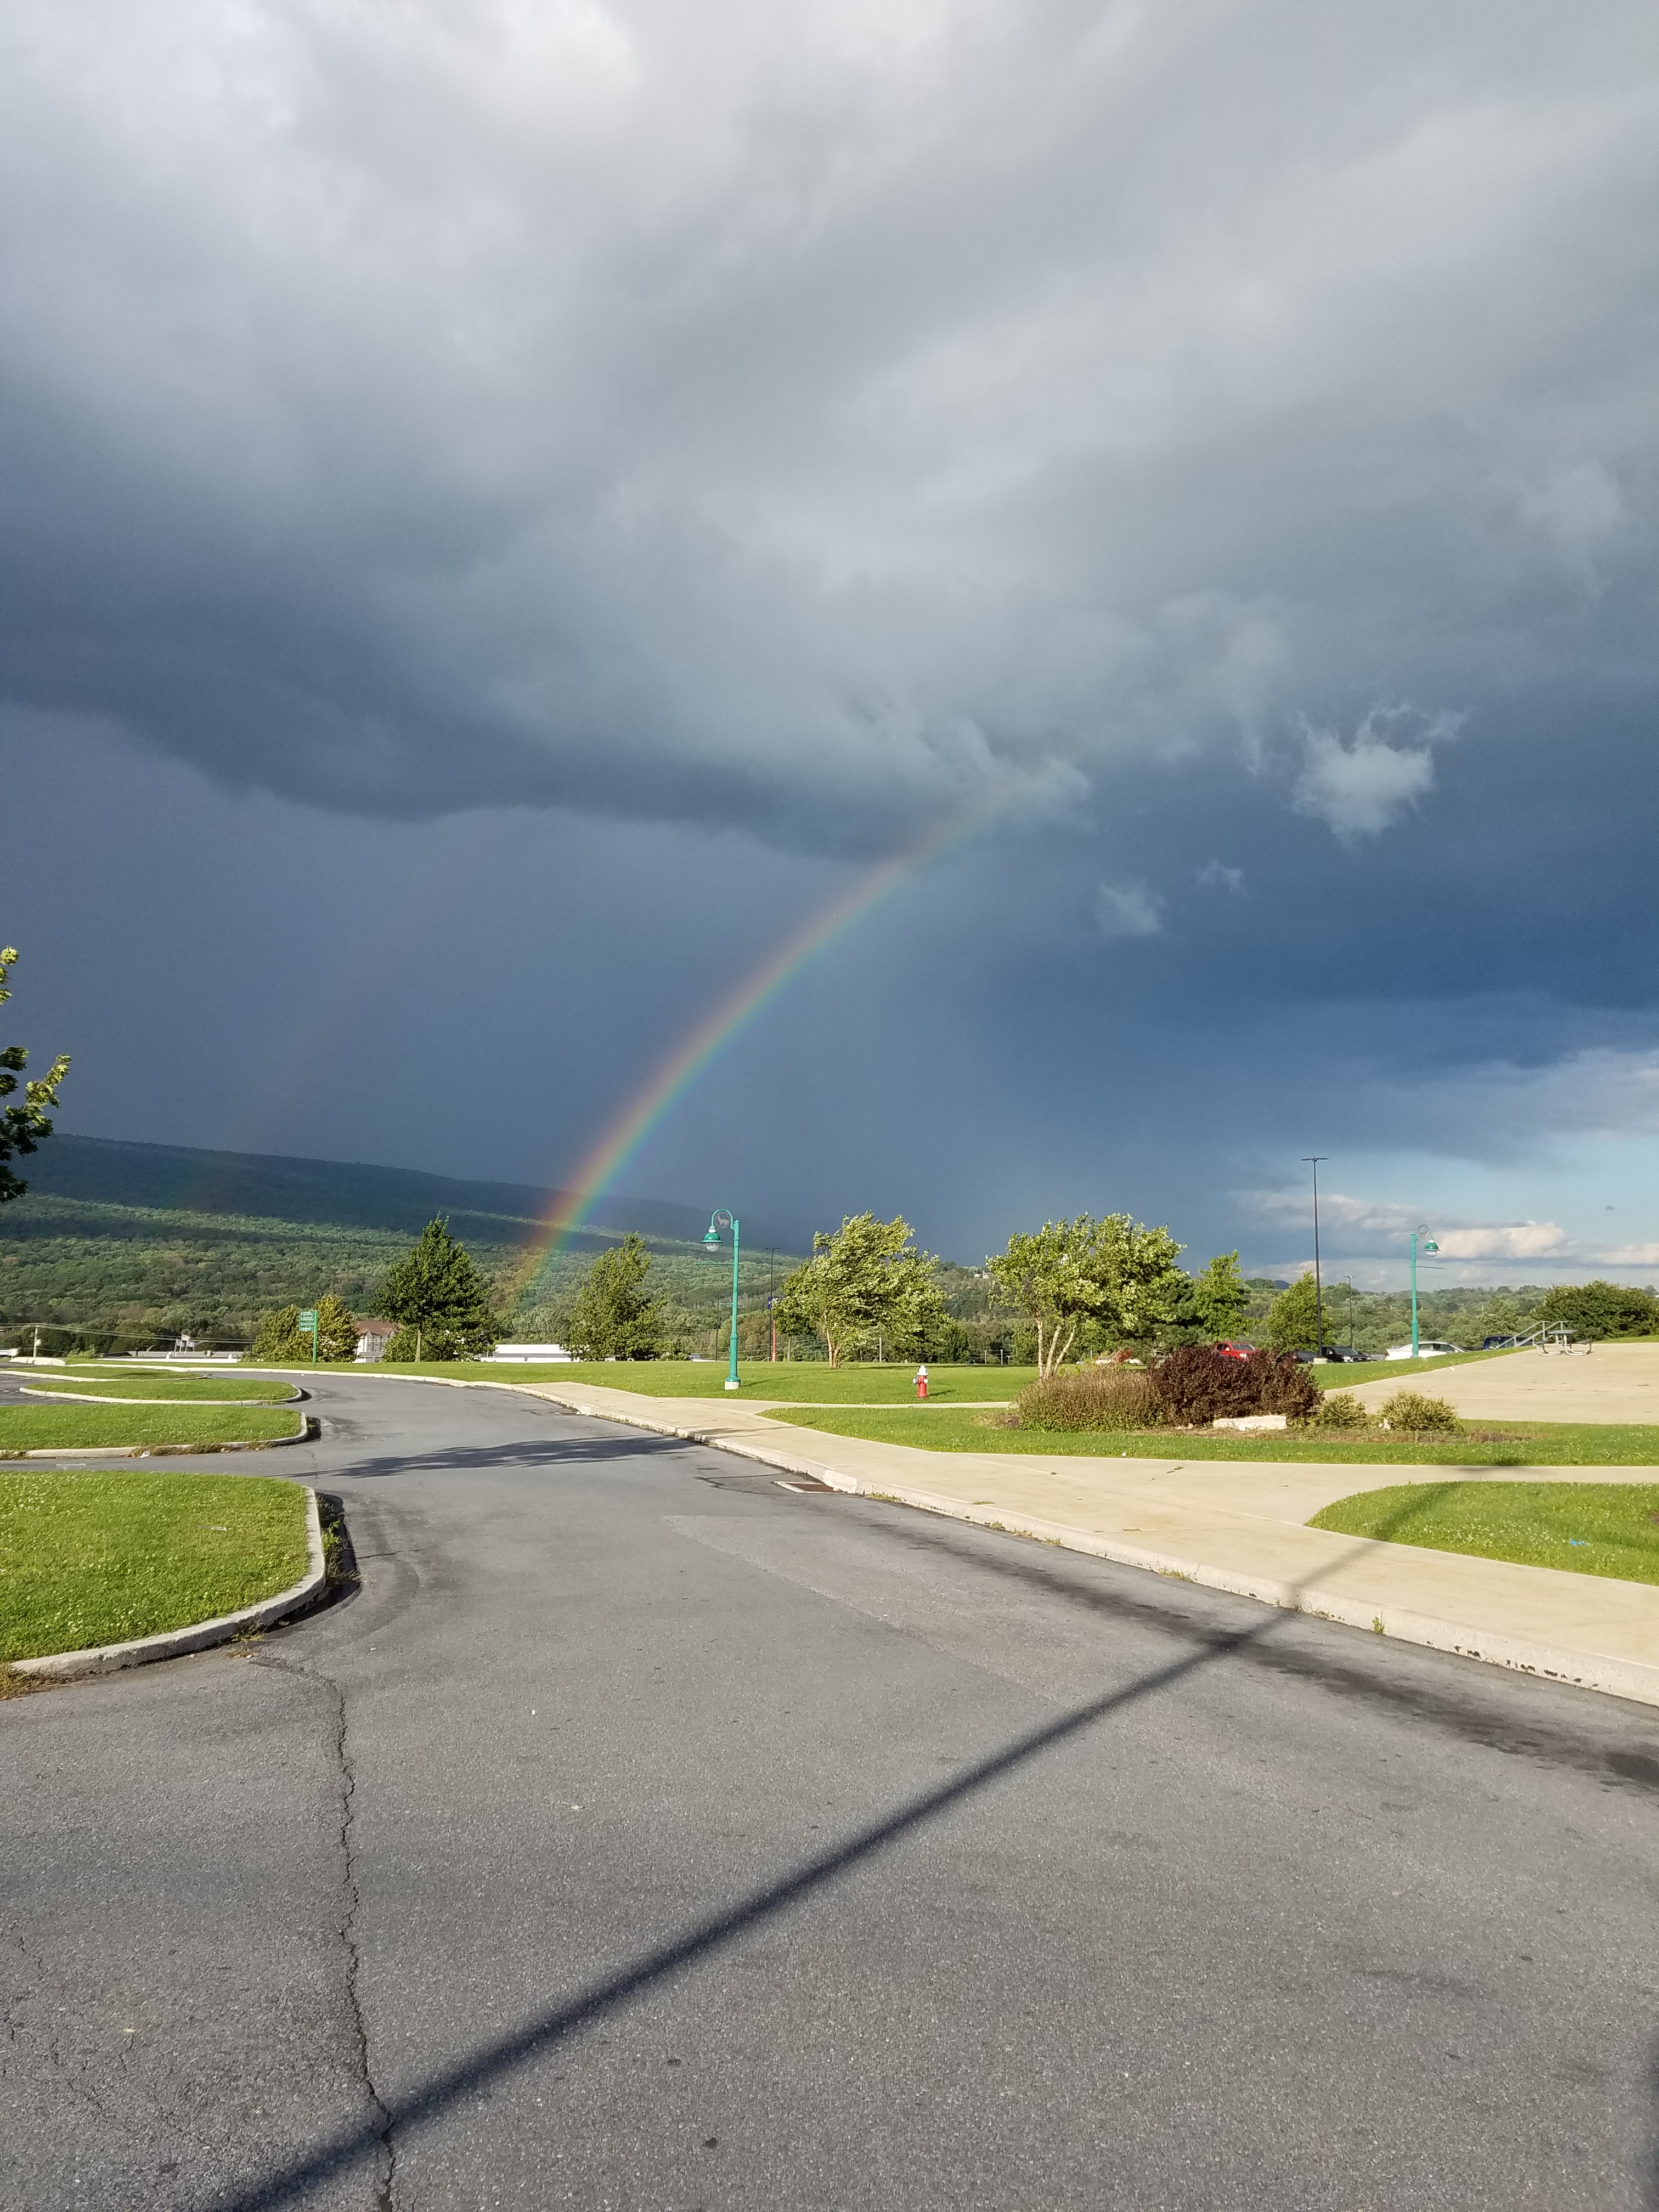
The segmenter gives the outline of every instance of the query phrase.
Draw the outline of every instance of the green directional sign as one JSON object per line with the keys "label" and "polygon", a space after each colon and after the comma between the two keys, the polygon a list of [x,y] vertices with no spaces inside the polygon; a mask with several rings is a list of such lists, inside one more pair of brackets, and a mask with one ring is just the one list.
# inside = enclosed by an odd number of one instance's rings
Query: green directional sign
{"label": "green directional sign", "polygon": [[314,1367],[318,1363],[318,1352],[319,1333],[319,1316],[316,1309],[301,1310],[298,1316],[298,1328],[302,1333],[310,1333],[313,1336],[313,1363]]}

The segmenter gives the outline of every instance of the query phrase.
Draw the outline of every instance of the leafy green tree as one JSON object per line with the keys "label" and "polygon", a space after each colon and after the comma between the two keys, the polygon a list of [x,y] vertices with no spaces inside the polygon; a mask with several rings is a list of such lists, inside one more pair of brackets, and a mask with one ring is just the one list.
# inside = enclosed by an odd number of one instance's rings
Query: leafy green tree
{"label": "leafy green tree", "polygon": [[1267,1316],[1268,1332],[1273,1345],[1282,1349],[1316,1349],[1317,1346],[1316,1291],[1315,1275],[1308,1272],[1273,1300]]}
{"label": "leafy green tree", "polygon": [[812,1258],[785,1280],[779,1296],[778,1317],[780,1330],[820,1336],[830,1366],[839,1365],[853,1352],[881,1339],[895,1352],[920,1341],[942,1319],[945,1307],[934,1279],[935,1256],[910,1249],[913,1232],[902,1216],[884,1223],[867,1212],[845,1219],[836,1233],[814,1232]]}
{"label": "leafy green tree", "polygon": [[1596,1340],[1659,1334],[1659,1299],[1652,1290],[1620,1285],[1599,1279],[1577,1285],[1557,1285],[1549,1291],[1543,1301],[1539,1317],[1547,1328],[1566,1328],[1582,1338]]}
{"label": "leafy green tree", "polygon": [[264,1364],[291,1364],[311,1360],[311,1341],[308,1334],[302,1337],[298,1326],[299,1307],[291,1305],[261,1314],[251,1350],[244,1356],[247,1363]]}
{"label": "leafy green tree", "polygon": [[1238,1332],[1249,1307],[1249,1294],[1241,1273],[1237,1251],[1212,1257],[1193,1279],[1191,1302],[1202,1328],[1212,1340],[1228,1340]]}
{"label": "leafy green tree", "polygon": [[1149,1229],[1121,1213],[1097,1219],[1085,1213],[1070,1221],[1049,1221],[1037,1232],[1016,1232],[1003,1254],[988,1258],[987,1267],[1002,1299],[1034,1325],[1038,1373],[1046,1378],[1064,1363],[1087,1323],[1098,1322],[1103,1334],[1118,1342],[1143,1342],[1173,1323],[1191,1287],[1176,1264],[1182,1249],[1164,1228]]}
{"label": "leafy green tree", "polygon": [[438,1217],[429,1222],[415,1247],[387,1269],[377,1301],[383,1316],[415,1333],[415,1358],[442,1360],[479,1356],[494,1349],[500,1335],[488,1280],[463,1246],[449,1234],[447,1217]]}
{"label": "leafy green tree", "polygon": [[[53,1124],[45,1109],[58,1104],[58,1088],[70,1064],[68,1056],[59,1054],[44,1077],[25,1082],[22,1102],[0,1106],[0,1204],[22,1196],[28,1187],[7,1164],[15,1156],[32,1154],[52,1133]],[[18,1089],[18,1076],[27,1067],[27,1048],[14,1045],[0,1048],[0,1099],[12,1100]],[[0,948],[0,1004],[11,998],[6,978],[20,957],[15,947]]]}
{"label": "leafy green tree", "polygon": [[318,1317],[317,1358],[327,1361],[349,1361],[356,1358],[358,1332],[355,1318],[343,1299],[331,1291],[319,1299],[315,1309]]}
{"label": "leafy green tree", "polygon": [[1002,1299],[1035,1325],[1036,1363],[1041,1378],[1049,1378],[1068,1354],[1084,1323],[1103,1314],[1105,1300],[1097,1249],[1098,1224],[1086,1213],[1072,1221],[1047,1221],[1039,1231],[1012,1234],[1005,1253],[988,1257],[987,1267]]}
{"label": "leafy green tree", "polygon": [[599,1255],[592,1261],[573,1309],[569,1324],[568,1346],[584,1358],[634,1360],[656,1358],[662,1340],[662,1316],[659,1303],[647,1295],[644,1286],[652,1261],[642,1237],[630,1232],[620,1245]]}

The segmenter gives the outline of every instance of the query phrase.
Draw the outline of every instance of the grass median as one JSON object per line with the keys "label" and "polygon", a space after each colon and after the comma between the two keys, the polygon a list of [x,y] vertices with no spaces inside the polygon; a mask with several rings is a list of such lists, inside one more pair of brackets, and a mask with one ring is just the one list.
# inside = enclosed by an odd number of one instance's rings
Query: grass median
{"label": "grass median", "polygon": [[305,1572],[307,1556],[305,1486],[276,1478],[101,1469],[0,1474],[0,1662],[125,1641],[215,1618],[289,1589]]}
{"label": "grass median", "polygon": [[1516,1563],[1659,1584],[1659,1484],[1444,1482],[1398,1486],[1356,1494],[1323,1509],[1308,1525],[1337,1533]]}
{"label": "grass median", "polygon": [[161,1403],[202,1404],[259,1403],[293,1403],[298,1393],[295,1383],[252,1376],[240,1380],[221,1376],[198,1378],[175,1375],[83,1373],[72,1367],[52,1370],[11,1370],[24,1389],[32,1393],[62,1394],[75,1397]]}
{"label": "grass median", "polygon": [[1224,1461],[1483,1467],[1584,1465],[1659,1467],[1659,1425],[1504,1422],[1498,1437],[1484,1438],[1478,1427],[1460,1437],[1412,1436],[1375,1431],[1358,1436],[1326,1430],[1276,1431],[1251,1435],[1177,1431],[1054,1432],[1005,1427],[964,1410],[940,1408],[842,1409],[805,1407],[779,1408],[768,1418],[823,1432],[936,1451],[1149,1459],[1170,1462]]}
{"label": "grass median", "polygon": [[237,1407],[219,1406],[41,1404],[0,1405],[0,1459],[37,1449],[105,1449],[114,1450],[165,1448],[210,1449],[232,1443],[276,1442],[303,1432],[303,1415],[285,1407]]}

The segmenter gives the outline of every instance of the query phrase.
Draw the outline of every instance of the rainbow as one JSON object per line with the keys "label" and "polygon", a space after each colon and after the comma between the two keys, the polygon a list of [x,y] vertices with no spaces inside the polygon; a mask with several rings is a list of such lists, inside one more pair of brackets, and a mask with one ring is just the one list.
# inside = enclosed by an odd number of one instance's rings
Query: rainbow
{"label": "rainbow", "polygon": [[805,923],[722,997],[669,1054],[579,1163],[572,1188],[561,1194],[561,1206],[541,1222],[506,1287],[509,1301],[518,1299],[544,1267],[561,1255],[596,1203],[714,1060],[762,1015],[782,990],[838,938],[872,912],[910,878],[966,840],[1002,808],[1000,804],[951,821],[918,846],[874,867]]}

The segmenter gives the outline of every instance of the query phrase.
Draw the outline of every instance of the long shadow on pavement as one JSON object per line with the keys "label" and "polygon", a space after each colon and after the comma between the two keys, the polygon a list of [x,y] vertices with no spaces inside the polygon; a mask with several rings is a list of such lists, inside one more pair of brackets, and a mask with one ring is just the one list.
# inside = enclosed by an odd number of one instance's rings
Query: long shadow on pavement
{"label": "long shadow on pavement", "polygon": [[[1045,1753],[1095,1726],[1231,1657],[1256,1652],[1302,1616],[1285,1607],[1238,1632],[1207,1634],[1200,1648],[1061,1715],[906,1803],[784,1875],[539,2014],[437,2072],[378,2119],[366,2118],[247,2190],[218,2198],[215,2212],[268,2212],[355,2164],[386,2157],[397,2136],[448,2110],[625,2004],[742,1938]],[[636,1456],[641,1440],[629,1437],[617,1443],[530,1446],[527,1463],[567,1464],[579,1456]],[[502,1464],[504,1453],[459,1449],[414,1463],[406,1459],[379,1463],[386,1474],[414,1466],[465,1468]],[[1659,2212],[1659,2140],[1644,2150],[1644,2203]],[[664,1454],[685,1449],[679,1439],[654,1441]],[[1356,1554],[1372,1550],[1379,1538],[1358,1540]],[[1409,1518],[1409,1503],[1397,1518]]]}

